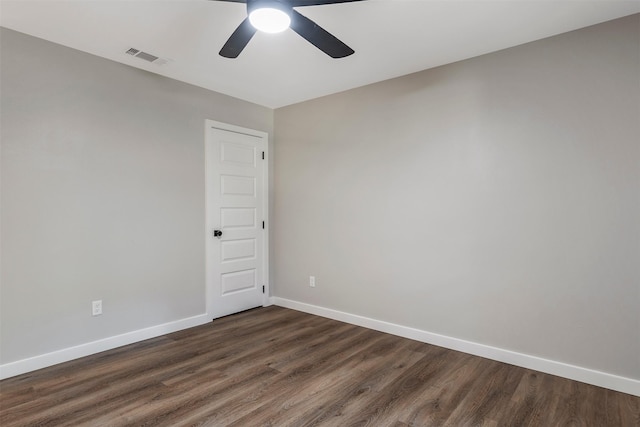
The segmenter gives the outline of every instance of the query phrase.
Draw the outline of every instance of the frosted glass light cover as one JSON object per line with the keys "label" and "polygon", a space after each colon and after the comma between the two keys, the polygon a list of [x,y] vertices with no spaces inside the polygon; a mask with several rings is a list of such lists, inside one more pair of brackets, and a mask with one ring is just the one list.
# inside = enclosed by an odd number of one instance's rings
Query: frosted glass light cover
{"label": "frosted glass light cover", "polygon": [[250,13],[249,18],[250,22],[257,30],[269,33],[276,33],[284,31],[289,28],[290,22],[290,17],[288,14],[281,10],[273,8],[261,8],[255,10]]}

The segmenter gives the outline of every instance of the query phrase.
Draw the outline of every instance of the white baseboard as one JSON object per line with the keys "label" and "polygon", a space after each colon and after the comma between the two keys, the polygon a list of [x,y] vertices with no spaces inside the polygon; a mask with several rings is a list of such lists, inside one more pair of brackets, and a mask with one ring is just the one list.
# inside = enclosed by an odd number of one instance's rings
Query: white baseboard
{"label": "white baseboard", "polygon": [[538,371],[618,391],[634,395],[640,397],[640,380],[632,379],[547,359],[446,336],[374,319],[335,310],[277,297],[270,297],[275,305],[324,317],[391,334],[439,346]]}
{"label": "white baseboard", "polygon": [[54,365],[83,357],[119,347],[185,329],[201,325],[211,321],[210,317],[204,314],[196,316],[118,335],[40,355],[6,364],[0,365],[0,380]]}

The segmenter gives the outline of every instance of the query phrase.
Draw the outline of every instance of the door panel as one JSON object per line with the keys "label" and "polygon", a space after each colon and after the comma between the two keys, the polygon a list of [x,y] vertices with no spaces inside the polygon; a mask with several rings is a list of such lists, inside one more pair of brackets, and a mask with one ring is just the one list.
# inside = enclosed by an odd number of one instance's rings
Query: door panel
{"label": "door panel", "polygon": [[[266,134],[223,124],[207,121],[205,149],[206,161],[207,223],[207,288],[208,292],[207,311],[215,318],[263,305],[264,301],[263,289],[266,265],[265,250],[266,237],[262,225],[265,207],[265,168],[262,154],[266,145]],[[214,237],[213,230],[221,230],[222,236]]]}
{"label": "door panel", "polygon": [[232,228],[241,229],[241,228],[248,229],[255,229],[257,223],[256,212],[256,208],[221,208],[221,218],[220,223],[223,228],[228,229],[234,229]]}
{"label": "door panel", "polygon": [[233,241],[225,241],[221,242],[221,261],[222,263],[238,261],[239,260],[252,260],[256,259],[256,239],[240,239]]}
{"label": "door panel", "polygon": [[251,290],[257,288],[256,269],[248,269],[250,270],[236,271],[228,273],[224,273],[221,275],[222,283],[222,295],[228,295],[240,291]]}
{"label": "door panel", "polygon": [[246,176],[239,176],[221,175],[221,196],[245,196],[254,198],[256,195],[256,181],[254,177]]}

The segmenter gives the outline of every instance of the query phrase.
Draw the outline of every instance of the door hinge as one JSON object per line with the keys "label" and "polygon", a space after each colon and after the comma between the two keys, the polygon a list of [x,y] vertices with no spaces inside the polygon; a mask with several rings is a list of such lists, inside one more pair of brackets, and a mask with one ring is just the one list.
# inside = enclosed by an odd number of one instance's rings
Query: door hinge
{"label": "door hinge", "polygon": [[265,291],[265,285],[263,285],[262,288],[262,292],[264,295]]}
{"label": "door hinge", "polygon": [[262,229],[265,229],[265,221],[262,221]]}
{"label": "door hinge", "polygon": [[262,158],[264,161],[265,157],[265,153],[266,152],[262,151]]}

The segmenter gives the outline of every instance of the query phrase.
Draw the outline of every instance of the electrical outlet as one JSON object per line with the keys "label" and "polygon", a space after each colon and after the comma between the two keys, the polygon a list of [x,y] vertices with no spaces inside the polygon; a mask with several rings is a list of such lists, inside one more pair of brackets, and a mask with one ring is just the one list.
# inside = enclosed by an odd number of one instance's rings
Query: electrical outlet
{"label": "electrical outlet", "polygon": [[311,287],[315,287],[316,285],[315,280],[315,276],[309,276],[309,286]]}
{"label": "electrical outlet", "polygon": [[92,316],[97,316],[102,314],[102,300],[95,300],[97,301],[92,301]]}

